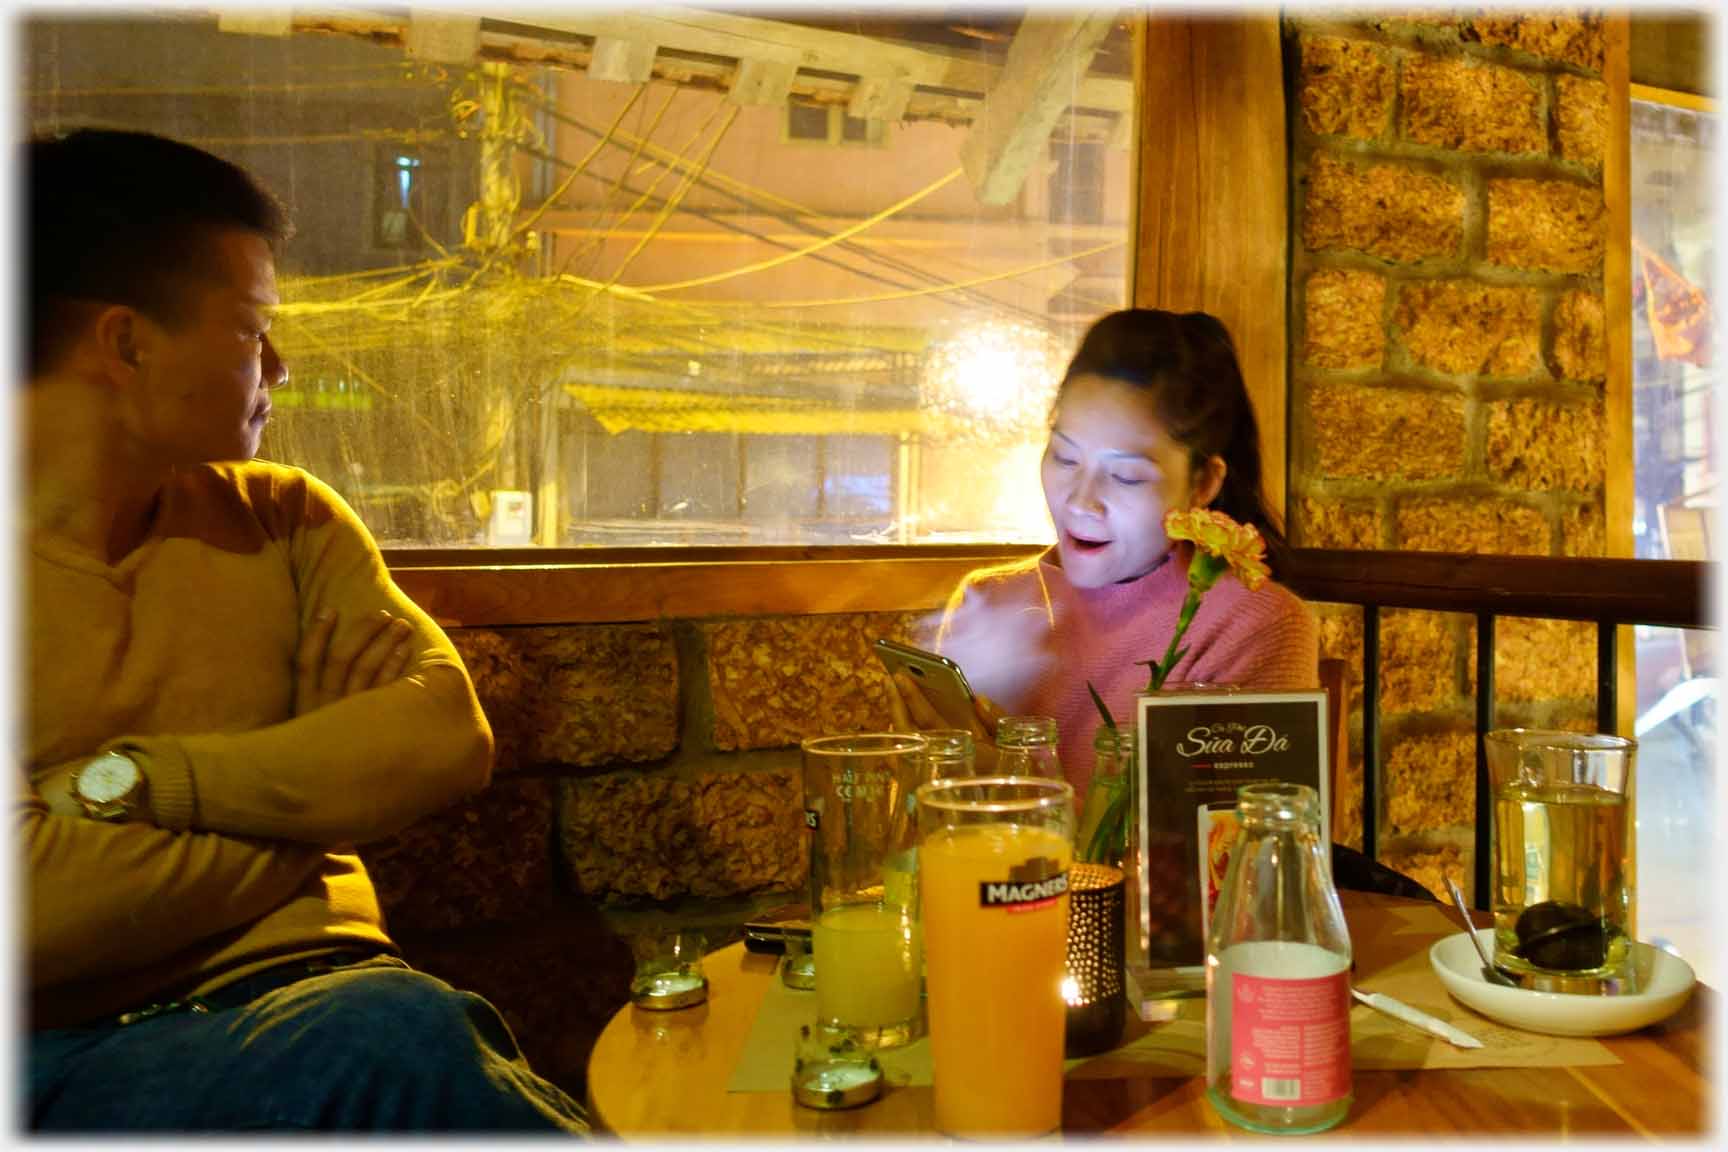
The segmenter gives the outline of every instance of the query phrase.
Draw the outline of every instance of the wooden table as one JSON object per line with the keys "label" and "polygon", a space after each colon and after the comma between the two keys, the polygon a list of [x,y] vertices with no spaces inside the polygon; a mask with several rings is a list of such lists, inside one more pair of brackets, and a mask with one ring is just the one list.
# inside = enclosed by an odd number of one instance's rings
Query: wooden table
{"label": "wooden table", "polygon": [[[704,964],[711,983],[709,1002],[695,1009],[657,1013],[626,1006],[612,1018],[591,1055],[588,1073],[589,1101],[595,1121],[618,1136],[722,1135],[814,1136],[853,1133],[880,1138],[933,1134],[931,1090],[926,1087],[893,1087],[869,1107],[829,1113],[796,1106],[789,1093],[729,1093],[726,1088],[760,1002],[775,976],[778,957],[752,954],[736,944],[709,956]],[[1656,1138],[1707,1133],[1705,1046],[1715,994],[1700,986],[1678,1015],[1661,1025],[1626,1036],[1601,1039],[1622,1063],[1595,1067],[1355,1072],[1351,1114],[1332,1135],[1538,1134],[1555,1137],[1610,1135]],[[1064,1087],[1063,1126],[1065,1133],[1177,1134],[1202,1132],[1250,1136],[1220,1119],[1207,1102],[1201,1078],[1126,1076],[1119,1079],[1069,1079]],[[1434,905],[1434,934],[1425,937],[1377,931],[1393,908],[1416,908],[1414,901],[1344,892],[1343,901],[1352,932],[1358,981],[1366,983],[1379,968],[1457,929]]]}

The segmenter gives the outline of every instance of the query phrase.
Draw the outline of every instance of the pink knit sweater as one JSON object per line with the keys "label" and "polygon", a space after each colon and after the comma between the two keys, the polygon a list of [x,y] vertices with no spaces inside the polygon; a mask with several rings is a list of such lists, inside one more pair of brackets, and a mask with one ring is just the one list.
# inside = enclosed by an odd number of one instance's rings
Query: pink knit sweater
{"label": "pink knit sweater", "polygon": [[[1006,714],[1040,714],[1056,717],[1064,772],[1081,800],[1093,769],[1092,739],[1101,719],[1085,688],[1090,680],[1120,723],[1132,721],[1135,696],[1147,683],[1148,670],[1135,661],[1162,659],[1186,594],[1190,545],[1183,543],[1160,566],[1138,580],[1096,589],[1074,589],[1048,552],[1034,560],[970,573],[951,597],[933,645],[960,664],[975,691],[990,697]],[[1314,615],[1294,593],[1270,581],[1251,594],[1228,573],[1205,596],[1184,640],[1187,650],[1166,683],[1208,681],[1269,692],[1317,689],[1318,639]]]}

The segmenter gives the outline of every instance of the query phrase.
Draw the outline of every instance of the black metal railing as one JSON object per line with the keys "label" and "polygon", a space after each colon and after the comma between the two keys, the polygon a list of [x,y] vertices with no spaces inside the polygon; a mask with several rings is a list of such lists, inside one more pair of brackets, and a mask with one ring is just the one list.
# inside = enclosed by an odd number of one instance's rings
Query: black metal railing
{"label": "black metal railing", "polygon": [[1491,878],[1492,812],[1484,735],[1494,727],[1495,620],[1504,616],[1591,621],[1597,630],[1597,728],[1613,734],[1618,727],[1617,626],[1639,624],[1684,628],[1712,627],[1705,610],[1709,564],[1689,561],[1480,556],[1463,554],[1296,549],[1279,572],[1281,581],[1310,602],[1360,605],[1363,612],[1363,853],[1376,858],[1380,737],[1380,612],[1387,607],[1473,614],[1476,621],[1474,894],[1477,907],[1487,909]]}

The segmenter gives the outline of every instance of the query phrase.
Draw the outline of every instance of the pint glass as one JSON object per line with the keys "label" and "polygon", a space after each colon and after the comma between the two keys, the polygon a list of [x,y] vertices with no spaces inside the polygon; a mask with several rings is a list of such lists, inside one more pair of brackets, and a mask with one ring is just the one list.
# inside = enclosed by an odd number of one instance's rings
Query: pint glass
{"label": "pint glass", "polygon": [[811,832],[811,914],[817,1015],[823,1024],[851,1029],[867,1047],[894,1047],[922,1035],[922,945],[919,928],[914,792],[920,781],[925,740],[919,735],[883,733],[810,738],[802,744],[806,823]]}
{"label": "pint glass", "polygon": [[1492,899],[1495,927],[1494,963],[1544,991],[1589,993],[1630,977],[1629,795],[1637,742],[1616,736],[1533,729],[1506,729],[1487,732],[1485,739],[1494,802],[1495,878]]}
{"label": "pint glass", "polygon": [[1065,972],[1068,913],[1067,879],[1073,853],[1073,793],[1066,781],[1044,778],[986,777],[935,781],[918,790],[920,876],[936,1127],[947,1135],[993,1138],[1031,1137],[1051,1132],[1060,1127],[1066,1009],[1061,988]]}

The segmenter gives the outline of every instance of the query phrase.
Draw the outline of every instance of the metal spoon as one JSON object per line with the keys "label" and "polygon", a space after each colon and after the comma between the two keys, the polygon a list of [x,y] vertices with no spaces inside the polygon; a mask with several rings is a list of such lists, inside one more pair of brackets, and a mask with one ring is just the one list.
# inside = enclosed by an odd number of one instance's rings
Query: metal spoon
{"label": "metal spoon", "polygon": [[1505,975],[1493,966],[1475,930],[1474,923],[1460,890],[1456,883],[1448,876],[1445,880],[1453,901],[1464,920],[1468,935],[1482,963],[1482,975],[1488,983],[1510,987],[1520,987],[1519,982]]}

